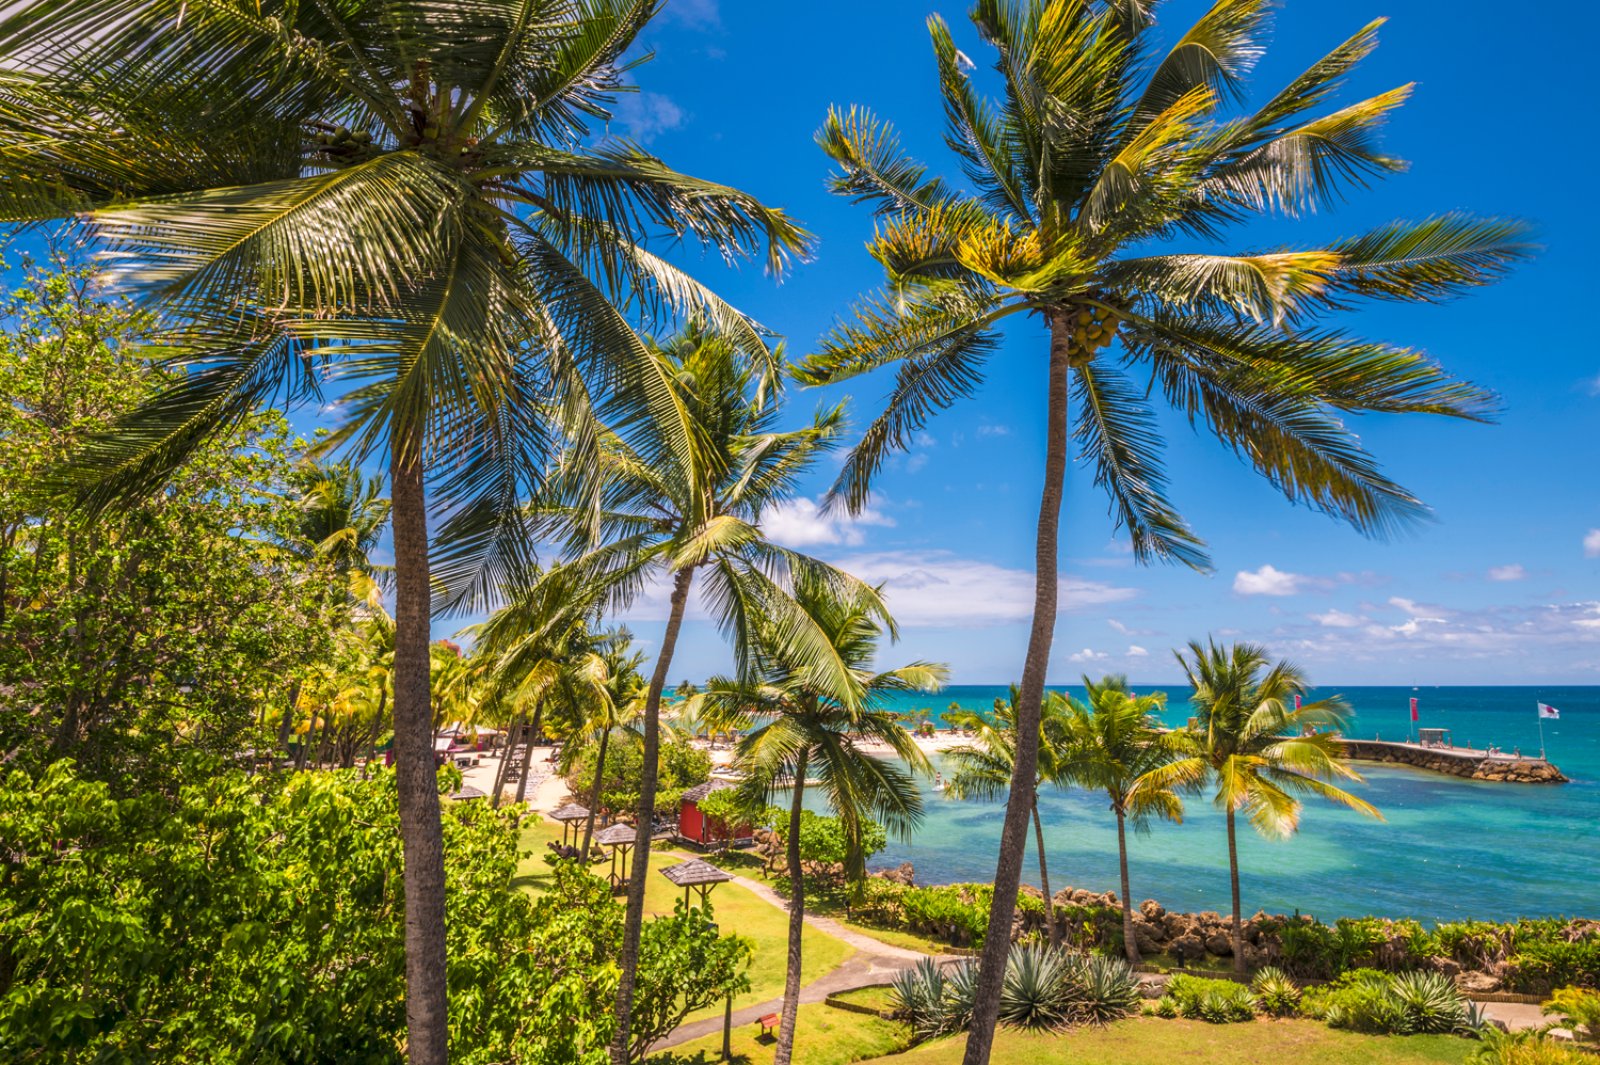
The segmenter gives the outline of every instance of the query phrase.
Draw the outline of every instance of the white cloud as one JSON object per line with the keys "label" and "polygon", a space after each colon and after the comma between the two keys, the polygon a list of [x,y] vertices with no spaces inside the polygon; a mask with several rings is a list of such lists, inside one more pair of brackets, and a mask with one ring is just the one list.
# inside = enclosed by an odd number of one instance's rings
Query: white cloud
{"label": "white cloud", "polygon": [[1109,655],[1103,652],[1099,652],[1089,648],[1085,648],[1068,656],[1068,661],[1080,663],[1099,661],[1107,659]]}
{"label": "white cloud", "polygon": [[1270,564],[1265,564],[1256,571],[1238,571],[1232,587],[1235,593],[1248,596],[1260,595],[1279,596],[1294,595],[1309,581],[1305,576],[1279,570]]}
{"label": "white cloud", "polygon": [[1149,652],[1146,648],[1138,645],[1130,645],[1126,653],[1127,657],[1144,657],[1148,656]]}
{"label": "white cloud", "polygon": [[762,528],[772,540],[789,547],[802,548],[823,545],[860,546],[865,540],[864,527],[892,527],[895,523],[891,518],[870,507],[853,516],[843,512],[823,513],[819,501],[800,498],[785,501],[767,510],[762,519]]}
{"label": "white cloud", "polygon": [[688,116],[680,106],[667,96],[649,92],[619,94],[612,106],[615,120],[629,137],[643,144],[648,144],[661,134],[680,128],[686,123]]}
{"label": "white cloud", "polygon": [[986,437],[991,436],[998,437],[1002,437],[1011,435],[1011,430],[1007,425],[984,423],[977,428],[976,433],[979,437]]}
{"label": "white cloud", "polygon": [[[905,625],[987,625],[1029,620],[1032,613],[1034,580],[1032,572],[964,558],[941,551],[864,553],[830,560],[841,568],[870,583],[884,585],[888,604],[897,621]],[[1060,611],[1065,612],[1129,600],[1137,594],[1134,589],[1062,575],[1059,593]]]}
{"label": "white cloud", "polygon": [[1585,383],[1590,395],[1600,397],[1600,375],[1599,375]]}
{"label": "white cloud", "polygon": [[1523,564],[1509,564],[1490,568],[1487,574],[1489,580],[1500,582],[1520,581],[1526,578],[1527,574]]}
{"label": "white cloud", "polygon": [[664,15],[667,19],[676,21],[692,29],[715,29],[721,26],[719,0],[673,0],[665,6]]}
{"label": "white cloud", "polygon": [[1584,538],[1583,543],[1584,552],[1586,557],[1600,557],[1600,528],[1590,529]]}
{"label": "white cloud", "polygon": [[1332,609],[1324,613],[1307,615],[1321,626],[1333,628],[1354,628],[1363,625],[1365,618],[1336,609]]}
{"label": "white cloud", "polygon": [[1132,627],[1115,618],[1107,619],[1107,623],[1109,627],[1120,634],[1127,636],[1143,636],[1160,635],[1156,630]]}

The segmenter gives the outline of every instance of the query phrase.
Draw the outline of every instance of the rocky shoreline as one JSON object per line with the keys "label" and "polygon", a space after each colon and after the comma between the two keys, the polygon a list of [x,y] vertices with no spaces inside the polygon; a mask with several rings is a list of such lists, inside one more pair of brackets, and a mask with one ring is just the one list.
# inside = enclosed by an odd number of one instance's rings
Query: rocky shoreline
{"label": "rocky shoreline", "polygon": [[1473,780],[1514,783],[1564,783],[1569,780],[1556,766],[1541,758],[1504,756],[1453,748],[1424,748],[1417,745],[1376,741],[1344,739],[1342,743],[1349,759],[1403,765]]}
{"label": "rocky shoreline", "polygon": [[[1367,925],[1371,936],[1365,952],[1351,956],[1350,965],[1398,971],[1424,967],[1451,977],[1466,994],[1483,995],[1528,990],[1529,974],[1520,972],[1508,952],[1476,952],[1447,956],[1418,956],[1415,943],[1417,923],[1371,917],[1355,923]],[[1154,899],[1146,899],[1132,910],[1133,935],[1141,957],[1170,959],[1183,967],[1220,968],[1233,958],[1231,916],[1214,911],[1188,912],[1169,911]],[[1053,914],[1063,941],[1084,947],[1120,945],[1123,931],[1120,899],[1116,893],[1067,887],[1053,894]],[[1304,914],[1284,915],[1259,911],[1241,921],[1244,962],[1251,970],[1270,965],[1290,969],[1293,975],[1314,978],[1322,974],[1304,971],[1292,947],[1285,943],[1331,928]],[[1014,917],[1012,940],[1047,934],[1043,892],[1025,884],[1019,892],[1041,904],[1019,907]],[[1568,920],[1562,930],[1563,939],[1572,944],[1600,942],[1600,920]],[[909,862],[898,867],[869,874],[908,887],[913,886],[915,873]]]}

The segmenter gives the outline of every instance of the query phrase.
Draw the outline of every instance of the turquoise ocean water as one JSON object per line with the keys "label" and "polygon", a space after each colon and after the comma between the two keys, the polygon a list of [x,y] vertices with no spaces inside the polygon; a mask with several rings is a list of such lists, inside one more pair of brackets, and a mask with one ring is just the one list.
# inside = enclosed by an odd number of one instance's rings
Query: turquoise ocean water
{"label": "turquoise ocean water", "polygon": [[[1311,913],[1323,919],[1369,914],[1436,920],[1551,915],[1600,916],[1600,688],[1596,687],[1359,687],[1337,689],[1355,709],[1349,736],[1403,738],[1408,728],[1408,698],[1420,699],[1421,726],[1452,728],[1456,742],[1538,753],[1537,699],[1560,708],[1562,720],[1543,723],[1547,756],[1573,780],[1570,784],[1549,786],[1480,783],[1407,769],[1358,763],[1366,781],[1355,788],[1386,815],[1383,823],[1309,798],[1298,836],[1270,843],[1245,830],[1239,833],[1243,910]],[[1183,825],[1157,824],[1149,835],[1129,840],[1133,898],[1155,898],[1172,910],[1227,910],[1226,839],[1221,814],[1204,798],[1190,798]],[[925,822],[910,842],[893,841],[872,863],[875,868],[913,862],[920,884],[991,880],[1003,809],[1002,805],[948,800],[924,782]],[[1040,799],[1052,885],[1105,890],[1117,887],[1115,826],[1102,796],[1045,790]],[[971,709],[987,709],[1003,687],[953,686],[935,696],[903,697],[892,708],[946,710],[953,701]],[[1171,697],[1166,721],[1180,725],[1189,715],[1186,690],[1166,689]],[[1038,884],[1037,859],[1030,836],[1024,878]]]}

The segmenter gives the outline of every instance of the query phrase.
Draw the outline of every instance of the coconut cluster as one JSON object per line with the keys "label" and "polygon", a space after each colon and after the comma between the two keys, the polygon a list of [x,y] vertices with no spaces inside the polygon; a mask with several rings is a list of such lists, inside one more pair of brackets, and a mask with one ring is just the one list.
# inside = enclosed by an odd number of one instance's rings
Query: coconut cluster
{"label": "coconut cluster", "polygon": [[1115,337],[1122,316],[1113,310],[1095,306],[1081,306],[1072,315],[1074,345],[1077,350],[1091,355],[1110,344]]}

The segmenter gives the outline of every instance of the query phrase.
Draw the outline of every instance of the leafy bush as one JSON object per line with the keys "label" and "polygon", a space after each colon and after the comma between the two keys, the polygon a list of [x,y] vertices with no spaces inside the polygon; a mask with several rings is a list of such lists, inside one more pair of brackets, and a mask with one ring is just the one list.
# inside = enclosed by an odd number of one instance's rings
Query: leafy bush
{"label": "leafy bush", "polygon": [[1372,1034],[1395,1034],[1469,1032],[1479,1024],[1453,982],[1441,974],[1430,972],[1411,972],[1392,975],[1367,968],[1349,971],[1326,986],[1310,990],[1303,997],[1301,1012],[1326,1021],[1330,1026]]}
{"label": "leafy bush", "polygon": [[1249,988],[1229,980],[1198,977],[1190,974],[1178,974],[1171,978],[1167,986],[1167,995],[1172,1001],[1179,1016],[1215,1024],[1242,1022],[1252,1020],[1255,1015],[1255,1003]]}
{"label": "leafy bush", "polygon": [[1483,1031],[1481,1044],[1468,1059],[1471,1065],[1593,1065],[1593,1056],[1550,1039],[1547,1029],[1527,1029],[1508,1033],[1492,1027]]}
{"label": "leafy bush", "polygon": [[1260,1011],[1276,1017],[1288,1016],[1297,1012],[1301,999],[1302,993],[1298,985],[1279,968],[1268,967],[1260,970],[1255,974],[1251,984],[1251,990],[1257,1007]]}
{"label": "leafy bush", "polygon": [[1518,989],[1535,993],[1544,993],[1553,988],[1572,986],[1600,989],[1600,939],[1567,941],[1562,939],[1534,939],[1530,937],[1519,937],[1515,950],[1509,959],[1511,966],[1510,984]]}
{"label": "leafy bush", "polygon": [[[6,885],[0,893],[0,954],[8,966],[0,985],[0,1061],[398,1062],[404,1033],[404,912],[394,775],[337,771],[281,775],[198,769],[176,792],[117,799],[106,784],[78,779],[71,763],[61,762],[36,779],[18,770],[0,778],[0,853],[6,854]],[[519,858],[512,816],[482,803],[447,803],[443,818],[452,1060],[465,1064],[574,1060],[602,1056],[615,1028],[608,1005],[616,988],[624,916],[605,883],[570,864],[557,865],[554,889],[537,899],[513,886]],[[647,923],[642,939],[634,1047],[742,987],[749,944],[716,934],[702,910]],[[441,788],[458,786],[459,772],[440,773]]]}
{"label": "leafy bush", "polygon": [[1577,1037],[1592,1041],[1600,1040],[1600,993],[1574,987],[1565,987],[1558,990],[1542,1007],[1543,1014],[1559,1017],[1564,1026],[1572,1030]]}
{"label": "leafy bush", "polygon": [[1152,1015],[1163,1018],[1170,1019],[1178,1017],[1180,1013],[1176,1000],[1169,995],[1163,995],[1149,1007],[1149,1011]]}

